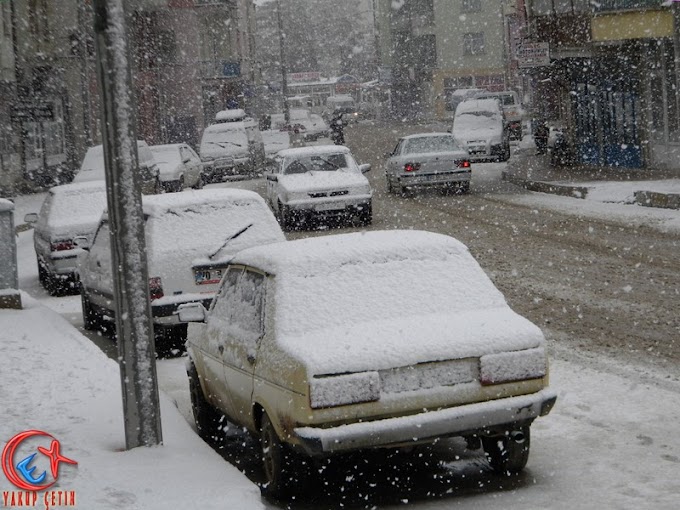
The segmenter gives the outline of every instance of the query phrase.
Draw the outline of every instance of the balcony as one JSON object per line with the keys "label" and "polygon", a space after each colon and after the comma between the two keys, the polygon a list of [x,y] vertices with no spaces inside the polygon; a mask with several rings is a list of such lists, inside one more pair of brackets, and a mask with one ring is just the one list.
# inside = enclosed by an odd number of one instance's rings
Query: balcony
{"label": "balcony", "polygon": [[593,2],[592,6],[593,12],[597,13],[619,11],[627,11],[653,9],[658,9],[663,7],[663,0],[600,0],[597,2]]}

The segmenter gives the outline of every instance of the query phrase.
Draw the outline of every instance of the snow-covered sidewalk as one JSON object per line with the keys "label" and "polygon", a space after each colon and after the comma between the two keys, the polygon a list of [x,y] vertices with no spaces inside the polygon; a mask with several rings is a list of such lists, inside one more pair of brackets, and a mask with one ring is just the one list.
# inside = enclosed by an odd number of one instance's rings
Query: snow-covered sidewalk
{"label": "snow-covered sidewalk", "polygon": [[[265,509],[259,489],[234,467],[225,461],[199,438],[164,393],[160,393],[164,446],[125,451],[120,378],[118,366],[62,317],[24,293],[22,297],[25,309],[21,310],[0,310],[0,345],[2,349],[0,368],[0,407],[4,412],[0,425],[0,436],[3,444],[22,431],[36,429],[49,433],[61,443],[61,454],[78,462],[77,466],[60,463],[58,482],[49,491],[75,491],[76,505],[81,508],[150,509],[180,508],[215,509]],[[38,454],[33,461],[36,476],[44,471],[50,472],[49,457]],[[0,472],[0,494],[19,491]],[[39,493],[37,507],[43,508],[43,493]],[[18,452],[14,460],[19,461],[26,456]]]}

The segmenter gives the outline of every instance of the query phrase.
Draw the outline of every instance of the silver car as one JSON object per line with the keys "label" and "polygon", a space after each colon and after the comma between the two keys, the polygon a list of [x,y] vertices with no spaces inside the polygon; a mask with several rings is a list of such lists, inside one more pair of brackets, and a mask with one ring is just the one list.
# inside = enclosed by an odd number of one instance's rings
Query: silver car
{"label": "silver car", "polygon": [[468,154],[456,141],[450,133],[427,133],[412,135],[401,138],[392,153],[387,154],[386,174],[387,188],[389,192],[396,192],[405,193],[408,188],[440,187],[446,192],[459,191],[464,193],[470,191],[471,167]]}

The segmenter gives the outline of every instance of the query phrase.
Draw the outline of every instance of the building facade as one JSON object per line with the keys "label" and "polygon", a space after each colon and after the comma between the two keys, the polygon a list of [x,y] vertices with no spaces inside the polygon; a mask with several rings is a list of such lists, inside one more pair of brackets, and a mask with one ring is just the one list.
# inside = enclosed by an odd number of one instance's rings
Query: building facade
{"label": "building facade", "polygon": [[575,161],[582,164],[634,168],[648,167],[653,168],[676,167],[680,166],[680,97],[678,86],[677,58],[680,41],[678,33],[678,5],[660,0],[605,0],[595,3],[584,0],[527,0],[530,40],[548,43],[550,47],[550,64],[533,71],[537,92],[536,108],[542,116],[562,123],[566,128]]}
{"label": "building facade", "polygon": [[[91,0],[3,0],[0,4],[3,23],[8,10],[10,38],[4,37],[1,51],[3,66],[1,84],[16,91],[8,100],[3,97],[0,108],[3,129],[2,148],[10,142],[12,149],[3,148],[3,162],[6,152],[14,151],[19,169],[0,173],[0,188],[7,190],[44,187],[70,181],[88,147],[101,142],[99,101],[95,62]],[[126,3],[128,19],[127,29],[135,98],[138,137],[152,144],[183,142],[197,144],[203,128],[214,120],[215,113],[225,108],[229,101],[248,108],[254,76],[254,8],[252,0],[136,0]],[[6,65],[15,70],[13,74],[5,70]]]}

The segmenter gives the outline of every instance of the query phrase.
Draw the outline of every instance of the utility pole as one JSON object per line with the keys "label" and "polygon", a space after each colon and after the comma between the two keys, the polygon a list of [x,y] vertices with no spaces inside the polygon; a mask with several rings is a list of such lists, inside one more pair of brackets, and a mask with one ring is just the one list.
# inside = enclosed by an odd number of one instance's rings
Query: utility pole
{"label": "utility pole", "polygon": [[97,70],[102,106],[102,127],[113,271],[114,296],[125,427],[126,449],[162,444],[162,435],[155,358],[155,350],[149,298],[148,275],[137,148],[133,97],[130,88],[131,79],[127,45],[124,0],[93,0],[95,42],[97,53]]}
{"label": "utility pole", "polygon": [[287,75],[287,68],[285,48],[284,44],[285,40],[282,21],[280,0],[276,0],[277,17],[279,37],[280,47],[280,59],[281,63],[282,85],[283,102],[285,123],[289,126],[290,120],[290,109],[287,96],[288,96]]}

